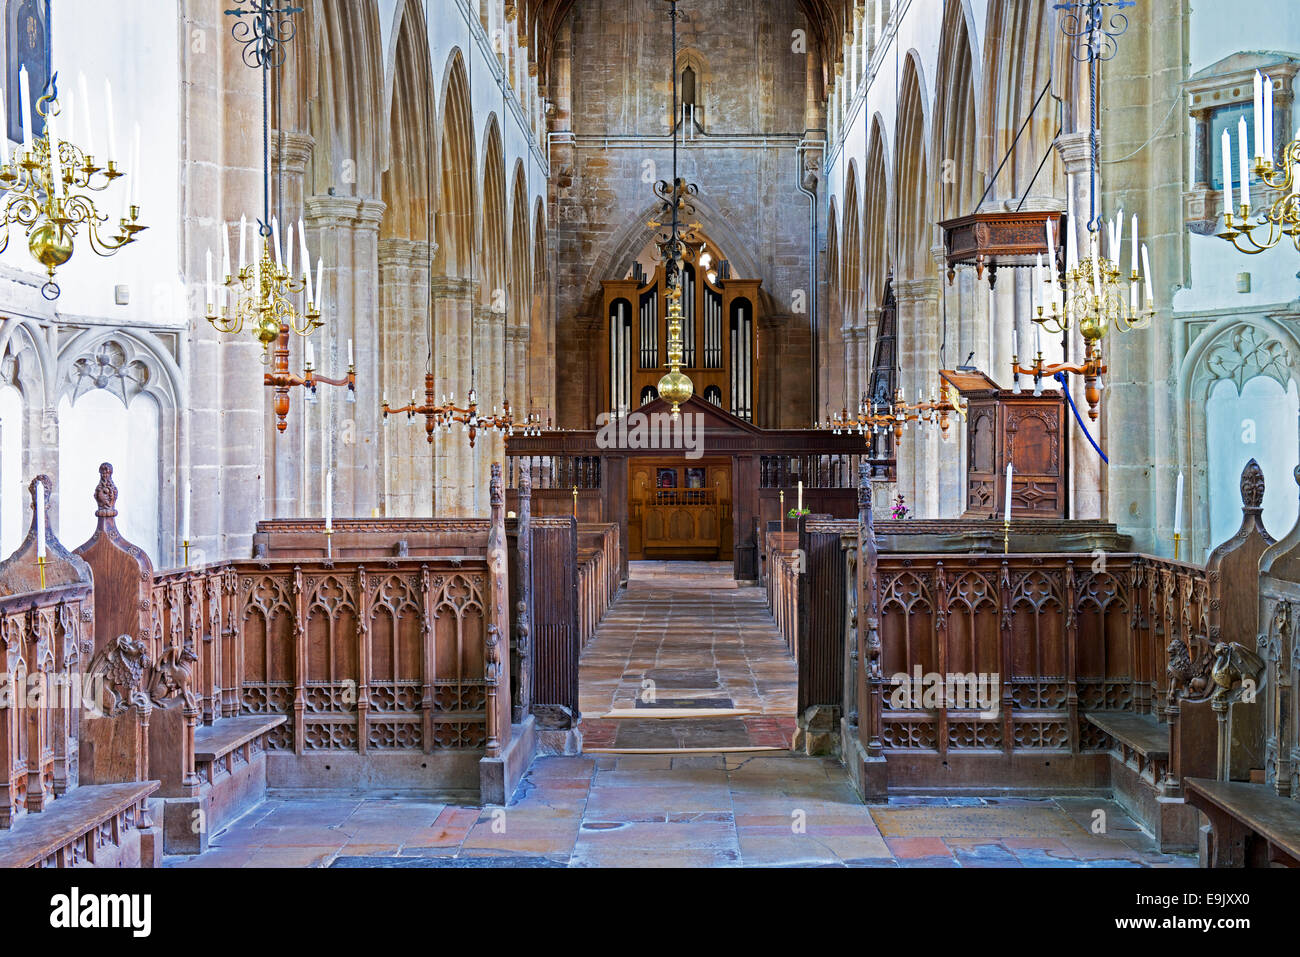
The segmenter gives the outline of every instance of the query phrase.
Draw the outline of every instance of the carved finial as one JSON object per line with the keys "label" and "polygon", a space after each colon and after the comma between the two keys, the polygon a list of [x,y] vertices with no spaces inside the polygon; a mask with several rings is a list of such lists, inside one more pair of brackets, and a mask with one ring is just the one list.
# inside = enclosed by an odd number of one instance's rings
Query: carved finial
{"label": "carved finial", "polygon": [[34,512],[35,511],[36,499],[36,487],[39,482],[45,486],[44,494],[44,509],[47,518],[46,527],[49,528],[48,517],[53,487],[52,479],[47,474],[38,474],[29,485],[29,499]]}
{"label": "carved finial", "polygon": [[1243,511],[1258,511],[1262,508],[1262,504],[1265,488],[1265,481],[1263,471],[1253,457],[1243,469],[1240,482],[1240,488]]}
{"label": "carved finial", "polygon": [[859,466],[858,506],[860,510],[870,511],[872,504],[872,496],[871,477],[872,467],[869,462],[862,461]]}
{"label": "carved finial", "polygon": [[102,518],[116,517],[118,513],[115,507],[118,496],[118,489],[112,480],[113,466],[106,462],[101,464],[99,468],[100,480],[94,491],[94,496],[98,506],[96,516]]}
{"label": "carved finial", "polygon": [[[518,490],[521,496],[525,496],[531,494],[531,470],[526,463],[520,469],[518,481]],[[1297,481],[1300,481],[1300,467],[1297,470]]]}
{"label": "carved finial", "polygon": [[504,503],[504,492],[502,478],[502,468],[500,463],[494,462],[491,466],[490,495],[490,504],[494,507],[502,506]]}

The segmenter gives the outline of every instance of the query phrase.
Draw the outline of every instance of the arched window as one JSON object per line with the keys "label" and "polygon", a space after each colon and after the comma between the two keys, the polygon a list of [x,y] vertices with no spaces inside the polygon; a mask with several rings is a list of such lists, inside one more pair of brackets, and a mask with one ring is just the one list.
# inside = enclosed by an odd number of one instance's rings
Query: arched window
{"label": "arched window", "polygon": [[1267,530],[1278,539],[1296,525],[1297,503],[1291,471],[1297,466],[1297,430],[1300,413],[1300,395],[1294,378],[1285,387],[1271,375],[1258,375],[1245,382],[1239,393],[1234,382],[1225,378],[1216,383],[1206,403],[1210,544],[1222,543],[1238,531],[1241,521],[1239,482],[1243,466],[1254,458],[1264,472],[1266,489],[1262,519]]}
{"label": "arched window", "polygon": [[128,405],[118,396],[104,389],[94,389],[80,396],[75,403],[66,394],[59,403],[59,472],[60,482],[59,539],[71,549],[90,539],[96,527],[94,490],[99,481],[99,464],[110,461],[114,467],[114,481],[120,492],[118,525],[123,537],[145,550],[156,566],[160,566],[159,525],[159,406],[149,394],[137,394]]}

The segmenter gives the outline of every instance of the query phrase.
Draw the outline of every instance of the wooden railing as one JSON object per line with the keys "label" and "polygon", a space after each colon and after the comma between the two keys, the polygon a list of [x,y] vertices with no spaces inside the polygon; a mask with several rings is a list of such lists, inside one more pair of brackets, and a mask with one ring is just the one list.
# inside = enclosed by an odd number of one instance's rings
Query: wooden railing
{"label": "wooden railing", "polygon": [[768,531],[763,539],[763,573],[768,605],[778,629],[792,654],[796,652],[798,633],[799,585],[801,566],[797,531]]}
{"label": "wooden railing", "polygon": [[584,648],[617,595],[621,578],[620,531],[618,525],[579,526],[578,565],[578,596],[580,645]]}

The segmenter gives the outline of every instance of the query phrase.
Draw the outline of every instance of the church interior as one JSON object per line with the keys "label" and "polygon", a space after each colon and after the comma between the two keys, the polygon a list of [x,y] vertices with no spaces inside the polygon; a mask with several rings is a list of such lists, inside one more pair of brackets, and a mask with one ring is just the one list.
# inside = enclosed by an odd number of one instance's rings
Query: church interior
{"label": "church interior", "polygon": [[1300,868],[1300,126],[1300,6],[1256,0],[298,0],[0,0],[0,190],[0,865],[8,868],[927,867]]}

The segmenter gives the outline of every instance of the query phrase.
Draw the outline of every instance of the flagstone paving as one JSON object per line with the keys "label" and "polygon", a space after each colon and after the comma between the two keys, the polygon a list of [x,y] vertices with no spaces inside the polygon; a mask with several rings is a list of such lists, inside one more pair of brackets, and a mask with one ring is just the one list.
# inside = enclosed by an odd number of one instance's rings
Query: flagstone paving
{"label": "flagstone paving", "polygon": [[1068,796],[1053,798],[957,797],[893,798],[889,805],[867,806],[859,802],[844,771],[835,760],[776,753],[715,755],[606,755],[538,758],[508,806],[481,808],[410,799],[340,799],[272,798],[211,838],[209,851],[195,857],[168,857],[168,867],[447,867],[506,866],[629,867],[800,866],[973,867],[1193,867],[1194,855],[1164,855],[1116,804],[1102,797]]}

